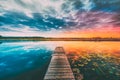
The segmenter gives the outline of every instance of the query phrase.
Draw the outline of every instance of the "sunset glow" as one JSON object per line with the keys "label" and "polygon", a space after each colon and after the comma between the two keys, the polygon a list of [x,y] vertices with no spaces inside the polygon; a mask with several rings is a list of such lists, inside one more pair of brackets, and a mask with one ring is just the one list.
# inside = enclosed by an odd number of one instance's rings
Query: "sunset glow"
{"label": "sunset glow", "polygon": [[15,0],[10,1],[8,0],[1,0],[0,3],[0,35],[5,36],[29,36],[56,37],[89,37],[87,38],[94,37],[115,37],[120,38],[120,18],[119,11],[120,9],[119,0],[110,1],[106,0],[107,1],[100,0],[102,1],[96,0],[72,0],[74,1],[68,0],[46,0],[42,1],[38,0],[19,0],[21,1]]}

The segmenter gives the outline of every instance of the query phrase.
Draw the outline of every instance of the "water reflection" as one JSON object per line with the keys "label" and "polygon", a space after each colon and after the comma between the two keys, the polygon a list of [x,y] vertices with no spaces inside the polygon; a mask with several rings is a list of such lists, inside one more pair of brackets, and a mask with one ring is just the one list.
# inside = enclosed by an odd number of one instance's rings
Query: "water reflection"
{"label": "water reflection", "polygon": [[[41,43],[35,42],[22,42],[18,43],[4,43],[0,45],[0,80],[20,80],[25,79],[23,80],[31,79],[36,80],[39,79],[37,78],[42,79],[46,70],[51,57],[52,51],[52,50]],[[40,75],[37,75],[38,74]]]}
{"label": "water reflection", "polygon": [[119,48],[120,42],[84,42],[78,41],[80,42],[72,41],[64,42],[66,41],[44,41],[46,42],[42,41],[40,42],[18,42],[2,43],[0,46],[0,80],[42,80],[48,65],[52,54],[55,47],[59,46],[63,46],[69,59],[70,63],[72,68],[78,68],[83,76],[83,80],[118,80],[120,79],[119,75],[120,77],[120,46]]}
{"label": "water reflection", "polygon": [[0,42],[1,45],[3,43],[1,42]]}
{"label": "water reflection", "polygon": [[83,80],[119,80],[120,78],[120,46],[119,48],[120,43],[114,42],[108,43],[110,42],[98,42],[100,43],[96,42],[75,42],[78,44],[66,44],[65,47],[66,45],[66,49],[68,53],[68,55],[67,53],[72,68],[77,68],[81,71],[80,72],[83,76],[84,77]]}

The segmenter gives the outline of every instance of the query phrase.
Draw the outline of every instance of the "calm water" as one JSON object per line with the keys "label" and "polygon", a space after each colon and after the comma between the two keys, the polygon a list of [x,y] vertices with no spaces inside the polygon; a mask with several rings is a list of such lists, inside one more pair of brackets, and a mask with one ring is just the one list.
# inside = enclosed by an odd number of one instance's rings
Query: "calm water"
{"label": "calm water", "polygon": [[120,42],[84,42],[78,41],[80,42],[71,41],[67,42],[61,41],[54,42],[46,41],[44,42],[14,42],[4,43],[0,44],[0,80],[42,80],[44,75],[46,71],[54,49],[58,46],[63,46],[69,59],[70,63],[72,68],[76,68],[80,70],[80,74],[83,76],[83,80],[119,80],[120,78]]}

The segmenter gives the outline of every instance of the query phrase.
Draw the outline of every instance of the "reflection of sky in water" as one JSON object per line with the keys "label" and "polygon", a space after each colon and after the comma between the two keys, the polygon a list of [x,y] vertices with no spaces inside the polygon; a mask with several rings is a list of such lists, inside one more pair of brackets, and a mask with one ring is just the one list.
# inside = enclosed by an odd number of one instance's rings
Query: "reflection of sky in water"
{"label": "reflection of sky in water", "polygon": [[70,47],[66,47],[66,51],[67,50],[69,54],[68,55],[71,65],[72,68],[77,68],[79,69],[81,74],[83,75],[84,79],[85,80],[119,80],[120,78],[120,46],[119,48],[120,42],[76,42],[76,45],[75,43],[73,44],[65,44]]}
{"label": "reflection of sky in water", "polygon": [[48,42],[50,41],[47,41],[43,42],[18,42],[4,43],[0,44],[0,77],[5,77],[10,76],[13,74],[26,72],[32,69],[34,69],[33,70],[38,68],[42,69],[50,59],[50,56],[56,46],[62,46],[64,47],[66,52],[70,58],[70,62],[71,62],[73,68],[77,68],[76,67],[80,69],[80,73],[83,74],[84,79],[87,80],[109,80],[119,80],[120,72],[120,67],[119,69],[120,61],[120,47],[119,49],[120,42],[78,42],[72,41],[74,42],[68,41],[69,42],[60,41],[54,42],[56,41]]}
{"label": "reflection of sky in water", "polygon": [[44,66],[50,57],[51,53],[51,48],[47,47],[46,45],[42,44],[42,41],[41,43],[35,42],[29,42],[23,43],[25,42],[21,42],[19,43],[4,43],[0,45],[0,77],[1,77],[12,74],[19,72],[20,72],[33,68],[44,67]]}

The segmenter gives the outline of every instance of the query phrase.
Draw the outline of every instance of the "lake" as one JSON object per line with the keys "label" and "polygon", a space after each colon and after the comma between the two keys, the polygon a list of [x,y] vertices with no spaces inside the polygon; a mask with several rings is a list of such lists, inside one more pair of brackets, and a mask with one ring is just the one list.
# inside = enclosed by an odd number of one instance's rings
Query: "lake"
{"label": "lake", "polygon": [[42,80],[44,76],[48,66],[55,47],[60,46],[64,47],[66,54],[73,70],[75,68],[79,69],[80,73],[83,77],[83,80],[119,80],[120,78],[120,42],[100,42],[76,41],[41,41],[39,42],[5,42],[0,44],[0,80]]}

